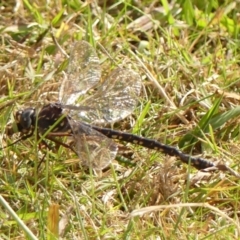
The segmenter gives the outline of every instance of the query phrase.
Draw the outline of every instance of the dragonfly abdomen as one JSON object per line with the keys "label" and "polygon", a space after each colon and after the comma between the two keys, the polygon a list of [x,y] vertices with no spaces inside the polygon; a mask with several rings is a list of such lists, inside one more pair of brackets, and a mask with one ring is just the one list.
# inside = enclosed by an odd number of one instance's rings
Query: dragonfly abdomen
{"label": "dragonfly abdomen", "polygon": [[128,133],[116,131],[111,129],[103,128],[92,126],[93,129],[98,131],[99,132],[100,132],[109,138],[115,139],[119,139],[119,140],[132,143],[137,144],[149,149],[153,149],[159,151],[160,151],[165,154],[178,157],[183,163],[190,164],[196,168],[199,169],[204,169],[206,168],[215,166],[214,164],[202,158],[198,157],[194,157],[184,153],[175,147],[163,144],[153,139],[146,138],[136,135]]}

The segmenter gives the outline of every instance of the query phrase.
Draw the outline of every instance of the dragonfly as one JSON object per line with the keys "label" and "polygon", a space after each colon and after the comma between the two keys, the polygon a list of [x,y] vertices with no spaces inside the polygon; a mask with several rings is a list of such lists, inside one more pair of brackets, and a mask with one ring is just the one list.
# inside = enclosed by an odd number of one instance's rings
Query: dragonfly
{"label": "dragonfly", "polygon": [[[76,41],[71,48],[68,66],[66,72],[66,76],[61,85],[59,92],[59,102],[47,104],[39,111],[34,108],[28,108],[15,112],[15,124],[18,130],[16,130],[22,134],[21,141],[33,135],[36,127],[39,135],[45,136],[51,140],[57,136],[72,136],[74,144],[74,150],[83,164],[96,170],[102,170],[108,166],[115,158],[118,150],[118,146],[114,139],[137,144],[146,148],[155,150],[171,156],[176,156],[184,163],[189,164],[198,169],[203,169],[216,166],[212,162],[200,157],[195,157],[184,153],[174,146],[167,145],[153,139],[143,137],[129,133],[114,130],[110,128],[100,127],[117,122],[132,114],[139,100],[142,84],[141,76],[136,71],[126,68],[118,67],[112,71],[105,81],[101,82],[101,67],[99,58],[94,48],[87,41]],[[91,88],[98,89],[90,95],[86,94]]]}

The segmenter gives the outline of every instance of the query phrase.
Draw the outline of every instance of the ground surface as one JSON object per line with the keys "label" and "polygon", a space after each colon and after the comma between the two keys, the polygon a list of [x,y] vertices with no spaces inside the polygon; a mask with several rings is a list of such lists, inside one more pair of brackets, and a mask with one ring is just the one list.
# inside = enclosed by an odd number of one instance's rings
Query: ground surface
{"label": "ground surface", "polygon": [[[4,134],[7,123],[13,120],[13,113],[22,108],[40,106],[56,100],[65,68],[66,56],[60,52],[57,43],[67,54],[74,41],[84,39],[95,47],[101,62],[103,80],[110,71],[118,66],[130,67],[139,73],[142,79],[143,87],[138,105],[131,116],[114,125],[114,129],[125,131],[157,140],[167,144],[177,146],[184,152],[203,157],[215,163],[222,163],[231,167],[234,171],[239,172],[239,104],[240,100],[239,87],[239,10],[240,6],[237,1],[171,1],[92,1],[85,2],[74,1],[36,1],[0,1],[0,27],[1,31],[0,60],[0,120],[2,136],[2,147],[19,137],[15,135],[8,139]],[[73,152],[62,147],[52,151],[40,148],[34,137],[18,143],[0,152],[0,194],[37,239],[51,238],[48,228],[53,229],[58,225],[57,212],[62,223],[59,227],[59,238],[66,239],[240,239],[239,212],[239,181],[237,177],[225,171],[202,172],[180,162],[177,158],[166,156],[158,152],[142,148],[136,145],[119,142],[119,155],[127,158],[124,163],[117,158],[107,170],[97,174],[82,169],[79,159]],[[9,213],[1,198],[0,213],[0,239],[35,239],[24,231]],[[44,160],[39,168],[39,161]],[[58,238],[57,230],[54,237]]]}

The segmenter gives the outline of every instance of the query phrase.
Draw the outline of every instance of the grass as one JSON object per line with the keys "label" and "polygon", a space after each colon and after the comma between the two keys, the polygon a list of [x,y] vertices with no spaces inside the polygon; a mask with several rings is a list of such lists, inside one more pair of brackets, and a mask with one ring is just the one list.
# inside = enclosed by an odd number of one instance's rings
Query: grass
{"label": "grass", "polygon": [[[202,156],[213,162],[222,162],[238,172],[239,144],[239,58],[239,3],[230,1],[144,1],[93,1],[89,2],[71,1],[24,1],[1,1],[0,85],[0,122],[2,137],[2,147],[17,139],[17,134],[10,139],[4,135],[7,123],[13,120],[13,113],[21,108],[32,107],[40,108],[48,102],[55,102],[58,98],[58,91],[63,78],[62,71],[66,68],[67,58],[56,48],[56,41],[67,54],[74,41],[83,39],[89,42],[95,47],[100,59],[104,78],[110,71],[118,66],[129,66],[141,75],[143,86],[140,102],[131,116],[113,126],[114,128],[151,138],[167,144],[177,146],[187,153]],[[0,151],[0,174],[1,210],[0,239],[202,239],[240,239],[240,229],[238,221],[239,197],[239,179],[223,171],[201,172],[181,163],[178,159],[136,146],[119,142],[119,153],[125,161],[114,161],[109,168],[97,175],[90,171],[84,171],[77,156],[68,149],[60,147],[54,151],[39,148],[36,136]],[[32,232],[28,234],[24,228]],[[20,218],[25,225],[21,225]]]}

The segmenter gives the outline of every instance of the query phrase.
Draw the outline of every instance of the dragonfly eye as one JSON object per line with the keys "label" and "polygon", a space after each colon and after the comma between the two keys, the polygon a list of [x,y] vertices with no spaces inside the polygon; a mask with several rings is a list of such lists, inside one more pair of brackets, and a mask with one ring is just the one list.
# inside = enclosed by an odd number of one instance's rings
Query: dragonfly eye
{"label": "dragonfly eye", "polygon": [[35,109],[33,108],[28,108],[24,110],[17,111],[15,115],[15,119],[17,124],[18,130],[20,132],[27,133],[31,128],[35,126],[35,114],[36,116]]}

